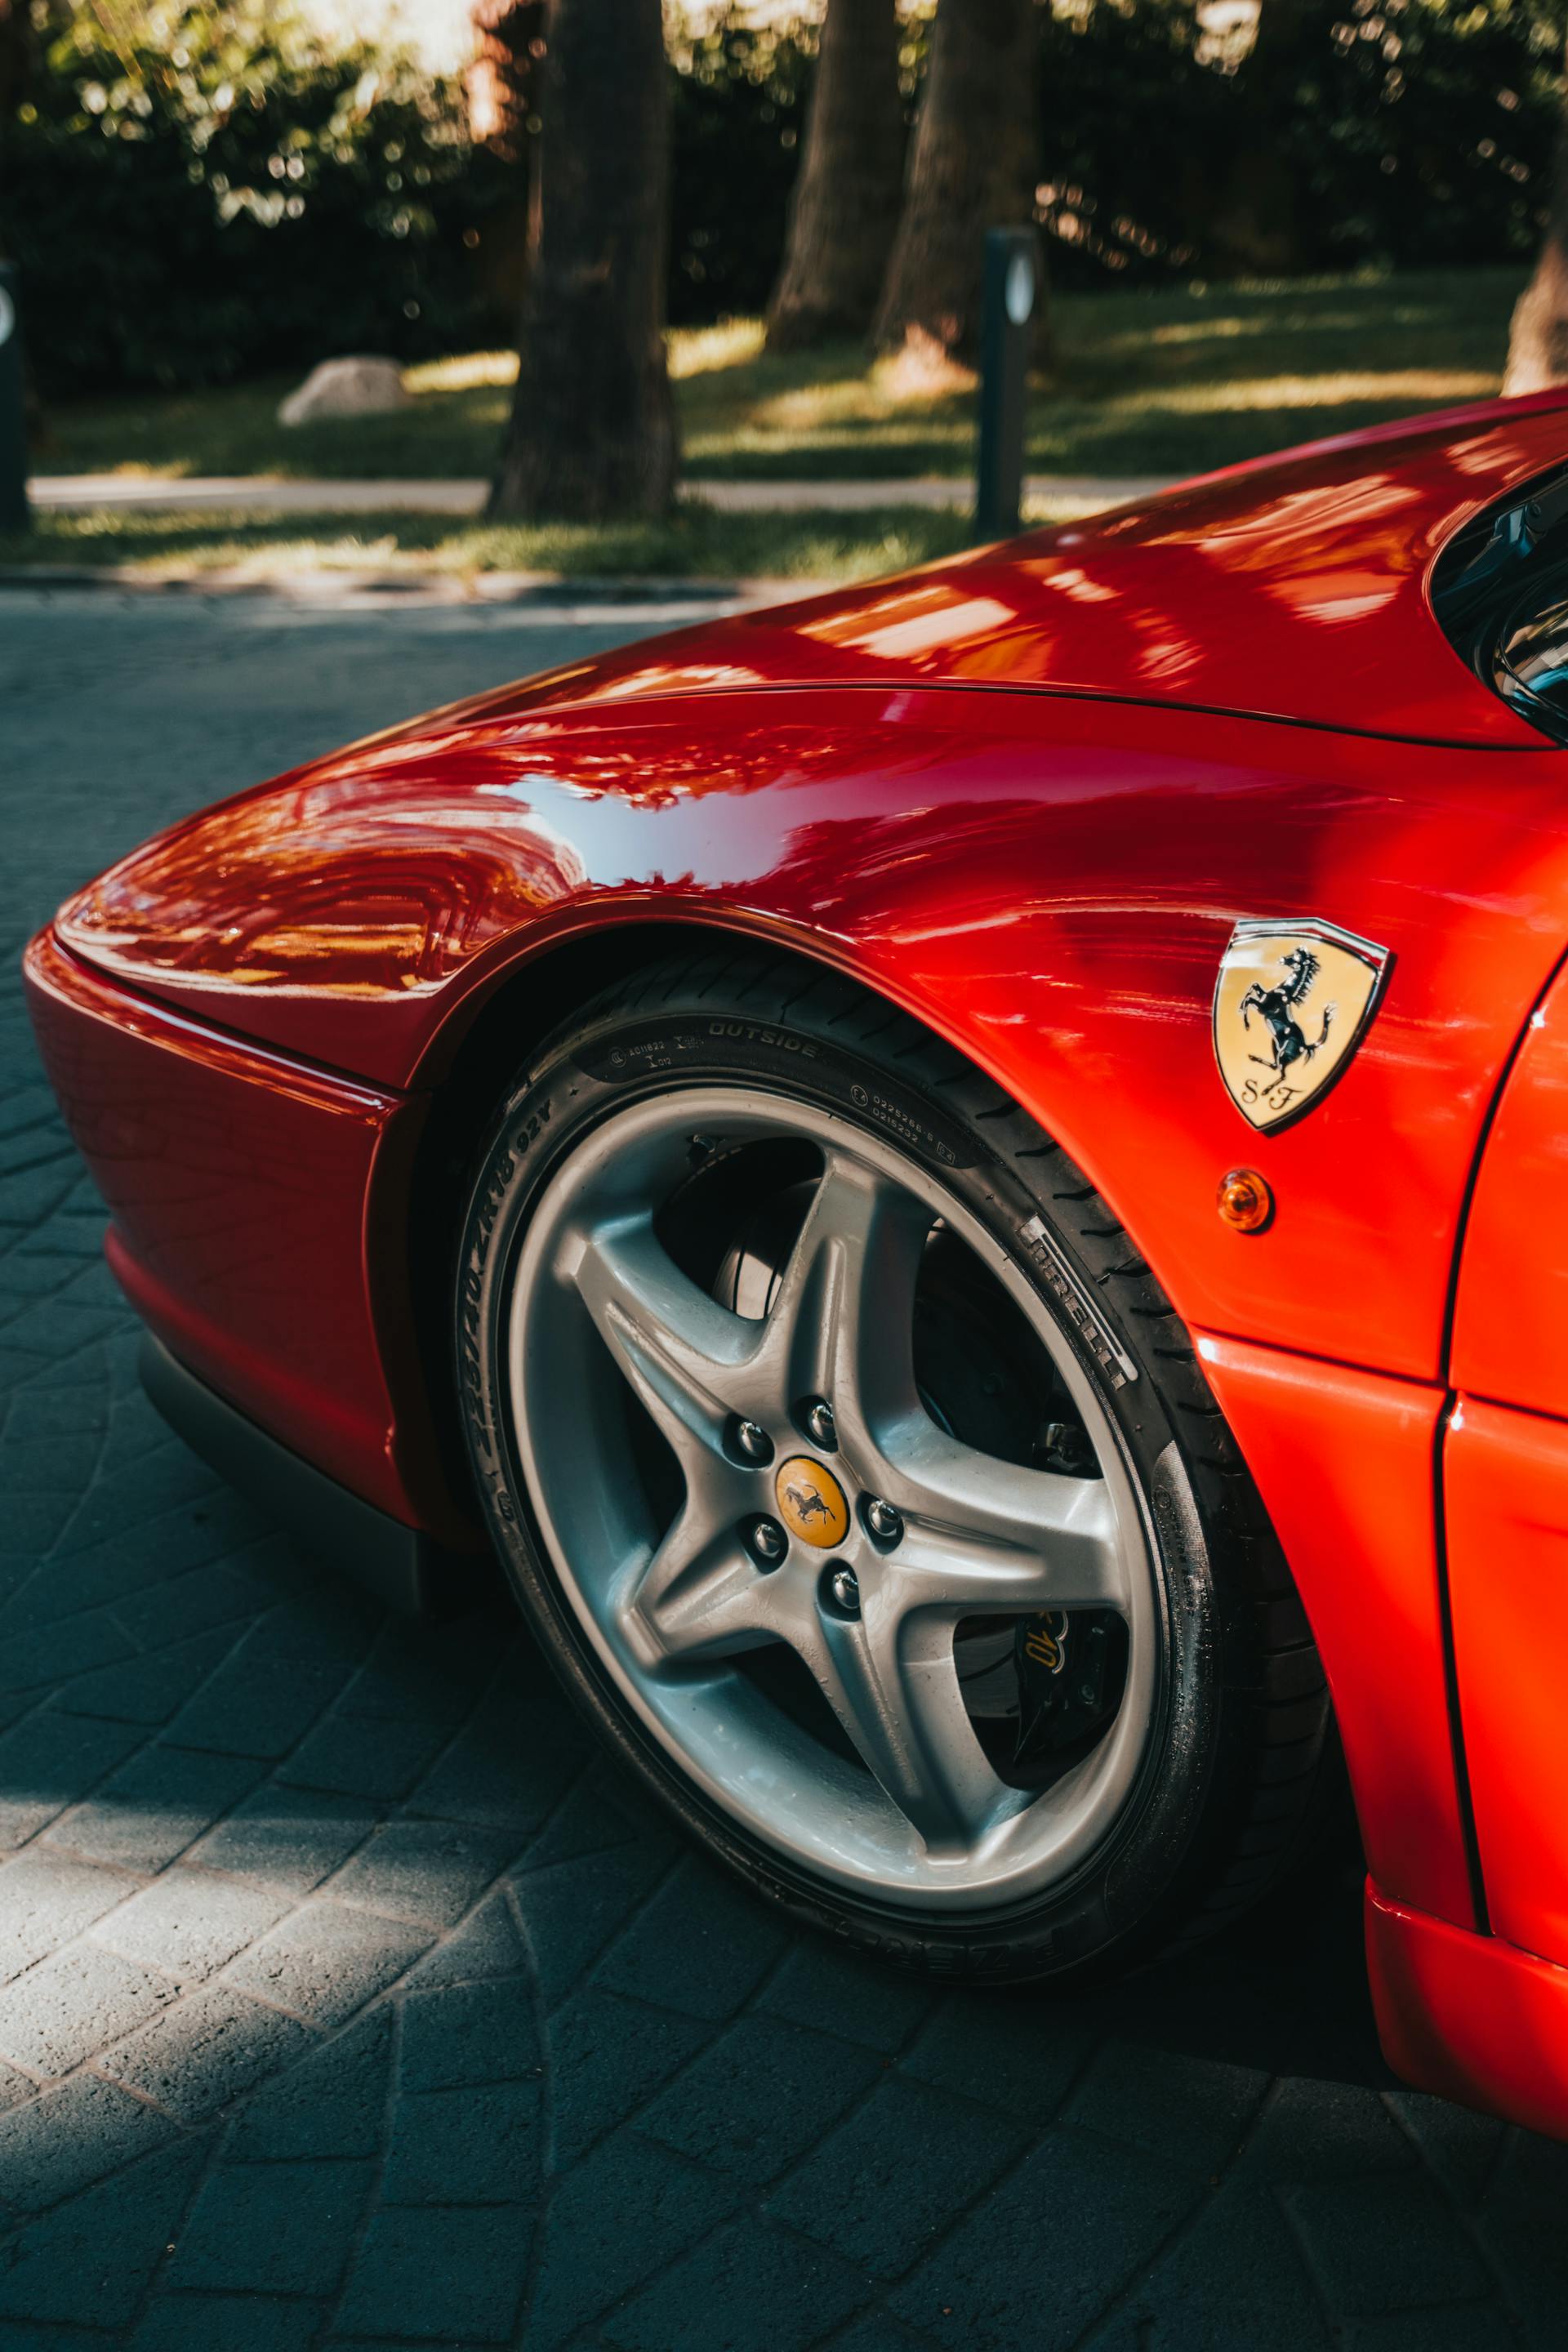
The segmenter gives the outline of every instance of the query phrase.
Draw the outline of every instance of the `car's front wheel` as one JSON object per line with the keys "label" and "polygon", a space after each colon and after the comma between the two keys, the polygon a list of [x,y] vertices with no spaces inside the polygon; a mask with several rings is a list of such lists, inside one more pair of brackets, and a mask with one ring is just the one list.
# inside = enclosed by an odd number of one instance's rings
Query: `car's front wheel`
{"label": "car's front wheel", "polygon": [[458,1308],[458,1370],[471,1457],[490,1528],[524,1607],[564,1680],[607,1740],[707,1847],[790,1911],[892,1957],[950,1972],[1019,1979],[1120,1964],[1218,1923],[1273,1879],[1307,1819],[1323,1756],[1329,1710],[1315,1651],[1249,1482],[1170,1305],[1082,1174],[995,1086],[907,1018],[838,980],[783,962],[710,958],[663,967],[608,993],[550,1043],[502,1107],[478,1171],[462,1249]]}

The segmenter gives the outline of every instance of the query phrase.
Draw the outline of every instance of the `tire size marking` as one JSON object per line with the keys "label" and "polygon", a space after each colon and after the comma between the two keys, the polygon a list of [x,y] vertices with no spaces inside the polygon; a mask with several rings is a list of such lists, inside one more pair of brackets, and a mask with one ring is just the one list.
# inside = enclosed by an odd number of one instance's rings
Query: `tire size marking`
{"label": "tire size marking", "polygon": [[1117,1339],[1092,1297],[1072,1269],[1041,1218],[1037,1213],[1018,1228],[1018,1235],[1063,1309],[1089,1349],[1095,1360],[1114,1388],[1121,1388],[1137,1381],[1138,1368]]}
{"label": "tire size marking", "polygon": [[677,1023],[668,1019],[631,1025],[591,1045],[578,1057],[579,1066],[601,1083],[617,1084],[690,1068],[750,1077],[787,1077],[808,1071],[814,1091],[837,1099],[868,1124],[880,1129],[919,1158],[947,1171],[975,1166],[980,1156],[964,1130],[911,1088],[882,1075],[874,1066],[828,1043],[777,1024],[718,1015],[693,1020],[689,1014]]}

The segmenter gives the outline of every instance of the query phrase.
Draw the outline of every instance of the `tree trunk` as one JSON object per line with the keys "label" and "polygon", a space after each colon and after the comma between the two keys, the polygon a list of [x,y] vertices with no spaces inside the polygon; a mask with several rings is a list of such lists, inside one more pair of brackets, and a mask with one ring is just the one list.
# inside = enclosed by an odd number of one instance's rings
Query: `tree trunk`
{"label": "tree trunk", "polygon": [[1505,395],[1529,394],[1568,380],[1568,86],[1565,82],[1551,185],[1547,223],[1536,270],[1512,311],[1506,370],[1501,388]]}
{"label": "tree trunk", "polygon": [[520,364],[512,413],[489,504],[493,517],[590,520],[663,513],[669,504],[677,467],[676,432],[663,337],[668,183],[668,92],[660,0],[552,0],[546,35],[537,195],[520,332]]}
{"label": "tree trunk", "polygon": [[1213,268],[1226,275],[1298,275],[1307,265],[1308,195],[1284,135],[1297,108],[1297,89],[1316,52],[1326,46],[1338,0],[1259,0],[1255,44],[1241,66],[1239,95],[1248,130],[1220,179],[1220,191],[1205,243]]}
{"label": "tree trunk", "polygon": [[903,175],[904,127],[898,78],[899,31],[894,0],[827,0],[803,156],[792,194],[784,255],[767,315],[767,348],[771,352],[803,348],[837,336],[863,337],[871,324],[898,223]]}
{"label": "tree trunk", "polygon": [[[887,352],[912,344],[918,351],[971,362],[978,356],[982,314],[984,231],[993,226],[1026,225],[1033,220],[1039,164],[1037,115],[1038,30],[1035,0],[940,0],[912,150],[902,215],[873,332],[876,347]],[[1047,310],[1038,304],[1037,350],[1044,353]]]}
{"label": "tree trunk", "polygon": [[505,201],[484,208],[482,227],[471,226],[464,240],[474,245],[473,283],[487,314],[511,319],[518,317],[527,277],[537,138],[529,134],[529,121],[537,118],[546,15],[545,0],[472,0],[468,14],[475,46],[463,77],[469,139],[502,166],[508,192]]}
{"label": "tree trunk", "polygon": [[27,94],[36,45],[27,0],[0,0],[0,131]]}

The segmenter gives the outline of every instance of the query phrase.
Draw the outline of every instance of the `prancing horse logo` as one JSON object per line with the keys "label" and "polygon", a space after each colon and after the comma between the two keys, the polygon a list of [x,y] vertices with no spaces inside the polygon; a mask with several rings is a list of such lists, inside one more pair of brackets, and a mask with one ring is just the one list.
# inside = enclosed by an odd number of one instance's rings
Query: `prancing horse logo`
{"label": "prancing horse logo", "polygon": [[1348,1065],[1376,1008],[1394,960],[1387,950],[1323,921],[1249,919],[1236,924],[1222,959],[1213,1001],[1213,1038],[1220,1075],[1234,1104],[1254,1128],[1266,1132],[1289,1125],[1313,1106]]}
{"label": "prancing horse logo", "polygon": [[1281,960],[1289,978],[1267,991],[1259,982],[1251,983],[1241,999],[1240,1011],[1244,1025],[1250,1030],[1252,1012],[1257,1011],[1268,1029],[1272,1047],[1268,1058],[1254,1054],[1250,1058],[1280,1074],[1300,1060],[1310,1061],[1327,1042],[1337,1007],[1331,1002],[1322,1009],[1321,1032],[1316,1039],[1309,1042],[1295,1014],[1310,993],[1321,968],[1320,959],[1305,947],[1298,947]]}
{"label": "prancing horse logo", "polygon": [[815,1549],[832,1549],[844,1541],[849,1528],[849,1505],[841,1486],[831,1472],[810,1456],[803,1454],[789,1457],[779,1465],[774,1479],[774,1496],[779,1516],[791,1534]]}

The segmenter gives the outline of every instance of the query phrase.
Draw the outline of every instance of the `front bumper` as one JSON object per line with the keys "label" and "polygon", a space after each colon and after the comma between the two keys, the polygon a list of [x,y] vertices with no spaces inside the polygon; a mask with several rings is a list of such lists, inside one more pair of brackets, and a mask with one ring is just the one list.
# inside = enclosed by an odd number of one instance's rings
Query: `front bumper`
{"label": "front bumper", "polygon": [[192,1373],[150,1331],[143,1333],[138,1362],[142,1384],[153,1404],[174,1430],[235,1487],[261,1505],[302,1547],[352,1577],[381,1601],[402,1615],[428,1617],[452,1615],[479,1597],[485,1581],[478,1557],[452,1552],[431,1537],[379,1510],[279,1443]]}
{"label": "front bumper", "polygon": [[43,1061],[68,1126],[110,1210],[105,1254],[132,1305],[168,1354],[244,1420],[383,1517],[463,1550],[475,1548],[476,1533],[453,1503],[438,1454],[409,1302],[407,1187],[426,1103],[263,1049],[123,988],[76,960],[47,929],[30,943],[23,971]]}
{"label": "front bumper", "polygon": [[1492,2113],[1549,2136],[1568,2140],[1568,1971],[1498,1937],[1460,1929],[1388,1899],[1369,1879],[1365,1905],[1367,1958],[1379,2034],[1387,2061],[1404,2078],[1423,2090]]}

